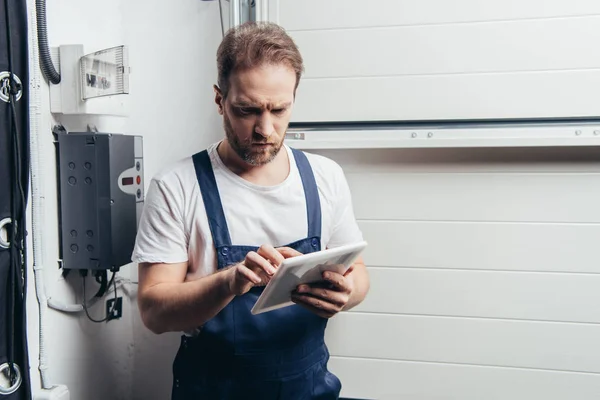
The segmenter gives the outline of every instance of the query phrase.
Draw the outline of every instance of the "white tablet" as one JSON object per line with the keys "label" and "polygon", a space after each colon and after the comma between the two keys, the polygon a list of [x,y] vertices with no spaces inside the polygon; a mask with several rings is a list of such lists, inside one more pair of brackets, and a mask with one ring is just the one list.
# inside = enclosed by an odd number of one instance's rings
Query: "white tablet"
{"label": "white tablet", "polygon": [[360,254],[366,248],[367,244],[365,241],[357,243],[320,251],[286,259],[282,262],[258,299],[251,311],[254,315],[296,304],[291,301],[291,293],[301,284],[320,282],[324,281],[322,275],[324,271],[333,271],[344,274]]}

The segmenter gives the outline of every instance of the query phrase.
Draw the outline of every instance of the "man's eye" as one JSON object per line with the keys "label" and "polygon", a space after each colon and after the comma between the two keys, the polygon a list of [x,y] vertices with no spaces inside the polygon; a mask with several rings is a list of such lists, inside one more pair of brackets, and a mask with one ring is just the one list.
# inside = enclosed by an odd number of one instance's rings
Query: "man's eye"
{"label": "man's eye", "polygon": [[287,110],[285,109],[281,108],[283,109],[275,109],[271,111],[275,114],[282,114]]}
{"label": "man's eye", "polygon": [[236,110],[239,115],[248,115],[252,113],[252,110],[251,110],[247,108],[237,108]]}

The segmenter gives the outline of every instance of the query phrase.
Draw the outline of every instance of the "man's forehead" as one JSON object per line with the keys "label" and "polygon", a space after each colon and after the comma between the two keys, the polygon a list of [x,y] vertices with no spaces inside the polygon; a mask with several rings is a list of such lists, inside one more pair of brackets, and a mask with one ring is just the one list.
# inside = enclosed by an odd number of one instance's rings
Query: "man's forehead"
{"label": "man's forehead", "polygon": [[285,95],[273,96],[254,96],[246,94],[240,93],[234,93],[231,97],[231,101],[234,105],[241,106],[266,107],[276,107],[287,106],[291,105],[292,101],[289,97]]}
{"label": "man's forehead", "polygon": [[247,69],[237,71],[230,76],[228,95],[238,102],[244,102],[259,105],[275,104],[289,102],[293,102],[296,88],[296,75],[292,69],[284,65],[268,65]]}

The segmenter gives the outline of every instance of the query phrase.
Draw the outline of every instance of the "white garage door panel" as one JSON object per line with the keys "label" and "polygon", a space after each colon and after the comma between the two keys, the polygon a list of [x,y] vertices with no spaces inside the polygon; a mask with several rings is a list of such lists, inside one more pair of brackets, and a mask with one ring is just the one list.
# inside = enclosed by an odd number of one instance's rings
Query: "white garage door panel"
{"label": "white garage door panel", "polygon": [[497,1],[463,0],[374,0],[367,2],[363,0],[270,0],[269,5],[273,10],[273,18],[290,30],[326,29],[427,24],[488,21],[575,16],[587,15],[600,13],[600,3],[595,0],[575,0],[567,2],[563,0],[511,0]]}
{"label": "white garage door panel", "polygon": [[348,173],[347,177],[352,193],[356,217],[360,219],[447,221],[510,221],[533,222],[600,222],[600,175],[596,174],[419,174],[370,174]]}
{"label": "white garage door panel", "polygon": [[480,24],[472,24],[386,28],[363,30],[310,31],[293,33],[293,36],[300,48],[306,63],[306,78],[330,78],[372,76],[415,75],[524,71],[596,68],[600,65],[600,52],[590,51],[589,42],[600,42],[600,16],[586,18],[499,22]]}
{"label": "white garage door panel", "polygon": [[567,2],[559,0],[501,1],[464,0],[460,1],[430,0],[317,1],[271,0],[269,16],[288,29],[299,45],[306,61],[306,75],[298,93],[293,122],[439,120],[484,119],[572,118],[600,116],[600,103],[596,101],[595,88],[600,86],[600,55],[593,51],[600,38],[600,3],[594,0]]}
{"label": "white garage door panel", "polygon": [[398,314],[409,314],[497,318],[574,322],[600,323],[600,274],[591,275],[583,274],[530,273],[487,271],[404,269],[369,267],[371,282],[371,290],[365,301],[352,311]]}
{"label": "white garage door panel", "polygon": [[574,372],[600,372],[600,361],[596,351],[600,329],[600,325],[536,322],[440,317],[404,316],[380,314],[342,313],[330,323],[325,337],[332,355],[337,356],[394,360],[443,362],[464,364],[562,370]]}
{"label": "white garage door panel", "polygon": [[495,270],[575,272],[586,273],[600,273],[600,264],[598,260],[598,241],[600,237],[600,224],[546,224],[490,223],[390,221],[359,221],[360,228],[369,245],[364,254],[367,265],[385,267],[403,267]]}
{"label": "white garage door panel", "polygon": [[561,372],[458,365],[344,358],[332,357],[329,364],[330,370],[336,374],[342,382],[342,396],[366,399],[393,400],[541,400],[597,400],[600,392],[600,376],[592,374],[566,373]]}
{"label": "white garage door panel", "polygon": [[600,102],[591,100],[597,97],[596,87],[600,87],[600,70],[583,70],[579,71],[498,73],[467,75],[398,76],[394,77],[305,79],[300,83],[292,122],[431,120],[528,118],[575,117],[600,116]]}

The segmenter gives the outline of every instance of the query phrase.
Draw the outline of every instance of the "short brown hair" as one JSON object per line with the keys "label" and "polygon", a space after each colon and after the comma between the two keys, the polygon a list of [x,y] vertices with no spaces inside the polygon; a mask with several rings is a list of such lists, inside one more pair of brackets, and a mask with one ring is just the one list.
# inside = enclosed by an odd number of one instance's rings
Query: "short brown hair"
{"label": "short brown hair", "polygon": [[229,78],[236,71],[245,70],[267,64],[284,64],[292,68],[296,75],[296,84],[295,89],[297,89],[301,76],[304,71],[303,60],[298,48],[292,39],[281,26],[270,22],[247,22],[229,30],[222,40],[217,52],[218,84],[224,97],[226,97],[229,89]]}

